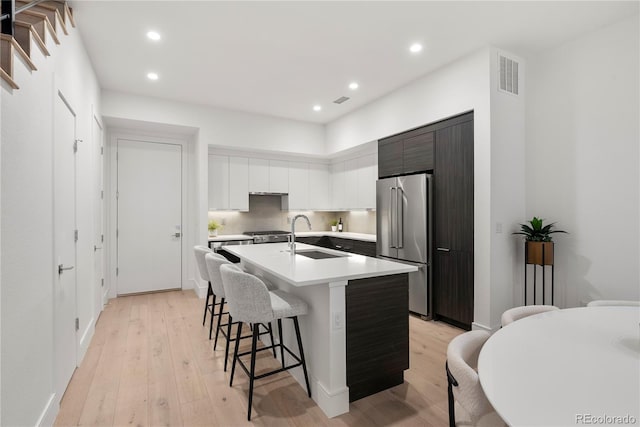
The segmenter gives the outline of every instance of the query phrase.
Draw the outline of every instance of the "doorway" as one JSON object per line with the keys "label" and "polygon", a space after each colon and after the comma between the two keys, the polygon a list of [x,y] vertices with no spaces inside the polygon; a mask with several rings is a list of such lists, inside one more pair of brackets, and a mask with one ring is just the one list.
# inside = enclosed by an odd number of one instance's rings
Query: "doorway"
{"label": "doorway", "polygon": [[54,385],[57,396],[61,398],[77,365],[77,333],[78,327],[76,298],[77,300],[76,249],[77,236],[76,223],[76,155],[77,150],[76,129],[76,114],[60,91],[55,98],[54,121],[54,198],[54,257],[56,269],[54,273],[54,356],[55,364]]}
{"label": "doorway", "polygon": [[183,148],[181,144],[165,143],[136,139],[118,138],[116,145],[116,204],[117,208],[116,229],[116,263],[117,294],[122,295],[182,288],[182,164]]}

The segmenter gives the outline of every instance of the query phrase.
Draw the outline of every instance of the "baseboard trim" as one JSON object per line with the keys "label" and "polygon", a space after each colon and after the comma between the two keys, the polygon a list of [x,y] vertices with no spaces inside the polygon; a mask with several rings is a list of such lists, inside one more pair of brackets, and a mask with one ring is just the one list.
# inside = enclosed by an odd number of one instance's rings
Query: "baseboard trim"
{"label": "baseboard trim", "polygon": [[56,394],[52,393],[47,403],[36,424],[37,427],[43,426],[50,426],[54,425],[55,420],[59,411],[59,403],[56,398]]}
{"label": "baseboard trim", "polygon": [[189,281],[198,298],[202,299],[206,297],[207,293],[207,286],[206,284],[202,285],[199,280],[190,279]]}
{"label": "baseboard trim", "polygon": [[87,351],[94,333],[95,331],[95,317],[92,317],[83,333],[79,343],[78,349],[77,362],[79,367]]}
{"label": "baseboard trim", "polygon": [[485,325],[474,322],[472,324],[472,330],[483,330],[488,332],[492,334],[499,330],[501,326],[499,325],[493,328],[489,327]]}

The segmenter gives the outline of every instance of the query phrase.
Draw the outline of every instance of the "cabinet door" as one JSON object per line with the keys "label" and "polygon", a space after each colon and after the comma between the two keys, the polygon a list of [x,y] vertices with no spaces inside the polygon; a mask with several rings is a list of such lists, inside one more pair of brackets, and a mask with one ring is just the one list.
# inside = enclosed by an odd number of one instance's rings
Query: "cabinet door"
{"label": "cabinet door", "polygon": [[403,172],[407,174],[418,172],[422,172],[434,169],[434,132],[430,132],[414,135],[415,132],[410,132],[403,142]]}
{"label": "cabinet door", "polygon": [[312,163],[308,165],[309,181],[308,191],[309,205],[309,209],[320,210],[326,210],[331,208],[329,197],[329,166],[326,164],[320,164]]}
{"label": "cabinet door", "polygon": [[208,158],[208,204],[210,210],[214,210],[229,209],[229,160],[227,156],[209,155]]}
{"label": "cabinet door", "polygon": [[474,296],[473,269],[473,253],[465,251],[454,251],[446,252],[436,251],[434,255],[434,271],[433,304],[434,313],[438,316],[444,317],[452,323],[469,330],[473,321],[473,300]]}
{"label": "cabinet door", "polygon": [[358,192],[357,190],[358,198],[357,208],[376,209],[376,183],[377,175],[376,158],[374,154],[373,154],[358,158],[358,175],[357,180]]}
{"label": "cabinet door", "polygon": [[289,182],[288,186],[289,190],[288,201],[288,210],[304,210],[309,208],[309,193],[308,164],[300,162],[290,162],[288,170],[289,172]]}
{"label": "cabinet door", "polygon": [[338,162],[331,165],[331,204],[334,210],[343,210],[346,208],[345,185],[347,185],[344,180],[344,174],[345,162]]}
{"label": "cabinet door", "polygon": [[269,191],[277,193],[289,193],[289,185],[288,162],[279,160],[269,160]]}
{"label": "cabinet door", "polygon": [[473,203],[474,199],[473,186],[473,122],[470,121],[436,131],[435,164],[435,198],[434,202],[435,232],[435,245],[449,250],[468,251],[473,251]]}
{"label": "cabinet door", "polygon": [[359,173],[358,169],[359,165],[358,158],[354,159],[351,159],[344,162],[343,188],[344,196],[344,203],[343,208],[348,209],[355,209],[360,208],[359,203],[358,191],[359,187],[358,183]]}
{"label": "cabinet door", "polygon": [[403,137],[400,135],[396,135],[379,141],[378,148],[378,177],[380,178],[399,175],[403,173]]}
{"label": "cabinet door", "polygon": [[245,157],[229,157],[229,209],[244,211],[249,211],[249,159]]}
{"label": "cabinet door", "polygon": [[269,161],[265,159],[249,158],[249,192],[269,192]]}

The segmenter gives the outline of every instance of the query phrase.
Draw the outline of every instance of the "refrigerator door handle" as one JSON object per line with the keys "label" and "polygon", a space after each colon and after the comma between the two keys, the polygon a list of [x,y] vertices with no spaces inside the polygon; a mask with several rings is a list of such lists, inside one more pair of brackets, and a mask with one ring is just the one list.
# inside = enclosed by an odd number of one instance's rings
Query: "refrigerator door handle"
{"label": "refrigerator door handle", "polygon": [[389,187],[389,204],[390,208],[389,217],[389,229],[391,234],[390,239],[390,248],[396,248],[395,243],[395,236],[394,229],[396,222],[396,218],[394,218],[394,214],[396,213],[396,209],[395,209],[393,204],[395,199],[394,194],[395,187]]}
{"label": "refrigerator door handle", "polygon": [[404,220],[403,203],[404,193],[402,187],[398,187],[396,196],[397,198],[396,202],[397,210],[396,217],[397,223],[396,227],[397,239],[397,248],[403,248],[404,238]]}

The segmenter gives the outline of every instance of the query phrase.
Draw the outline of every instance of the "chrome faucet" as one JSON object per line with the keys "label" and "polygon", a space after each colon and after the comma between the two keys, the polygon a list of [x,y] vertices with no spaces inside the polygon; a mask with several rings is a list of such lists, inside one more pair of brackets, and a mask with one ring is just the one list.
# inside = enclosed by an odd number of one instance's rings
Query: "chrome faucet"
{"label": "chrome faucet", "polygon": [[308,225],[309,230],[311,230],[312,229],[311,224],[309,218],[305,215],[300,214],[295,216],[294,217],[291,222],[291,238],[290,247],[291,255],[295,255],[296,252],[295,247],[295,223],[298,218],[304,218],[306,221]]}

